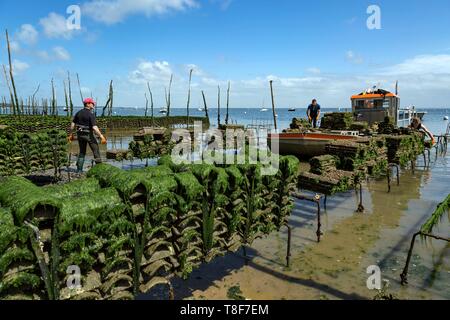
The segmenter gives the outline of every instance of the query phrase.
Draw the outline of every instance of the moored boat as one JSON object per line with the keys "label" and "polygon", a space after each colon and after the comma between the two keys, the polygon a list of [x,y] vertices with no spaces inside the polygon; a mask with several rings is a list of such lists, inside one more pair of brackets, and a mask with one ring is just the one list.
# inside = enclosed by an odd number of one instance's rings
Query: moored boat
{"label": "moored boat", "polygon": [[277,139],[279,143],[279,153],[283,155],[293,155],[303,157],[312,157],[325,154],[326,153],[325,146],[331,142],[342,140],[354,140],[359,139],[358,132],[346,131],[342,131],[338,132],[329,132],[325,133],[321,132],[291,133],[269,134],[268,141],[270,145]]}
{"label": "moored boat", "polygon": [[428,112],[416,112],[416,116],[422,120],[423,120],[423,119],[427,113]]}
{"label": "moored boat", "polygon": [[413,117],[418,116],[414,108],[401,108],[400,103],[400,98],[397,94],[378,88],[374,87],[351,97],[352,106],[352,110],[356,117],[356,121],[364,121],[371,125],[375,123],[383,122],[386,116],[392,118],[395,125],[399,127],[408,127],[410,124]]}

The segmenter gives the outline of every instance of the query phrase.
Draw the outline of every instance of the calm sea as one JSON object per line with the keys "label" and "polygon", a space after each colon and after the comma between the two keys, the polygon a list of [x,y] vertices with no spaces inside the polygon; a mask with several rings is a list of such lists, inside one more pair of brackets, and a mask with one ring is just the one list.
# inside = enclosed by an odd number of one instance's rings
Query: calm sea
{"label": "calm sea", "polygon": [[[235,123],[245,125],[259,124],[266,125],[273,125],[273,114],[271,109],[263,113],[260,109],[250,108],[229,108],[229,123]],[[424,122],[431,131],[436,134],[444,134],[450,121],[444,121],[444,116],[450,116],[450,108],[445,109],[441,108],[439,109],[425,109],[417,111],[426,111],[427,113],[424,117]],[[293,117],[301,117],[306,118],[306,108],[296,109],[296,112],[291,112],[287,109],[276,109],[277,116],[277,121],[278,129],[283,129],[288,128]],[[144,116],[144,110],[140,108],[118,108],[114,110],[116,115],[129,115]],[[209,109],[209,115],[212,126],[217,126],[218,121],[217,116],[217,109]],[[176,116],[182,116],[186,115],[186,108],[175,108],[171,110],[171,115]],[[189,111],[191,116],[205,116],[204,112],[193,108]],[[324,112],[347,111],[345,109],[329,108],[321,110]],[[226,110],[221,108],[221,123],[225,123]],[[155,112],[155,116],[161,116],[158,108]]]}

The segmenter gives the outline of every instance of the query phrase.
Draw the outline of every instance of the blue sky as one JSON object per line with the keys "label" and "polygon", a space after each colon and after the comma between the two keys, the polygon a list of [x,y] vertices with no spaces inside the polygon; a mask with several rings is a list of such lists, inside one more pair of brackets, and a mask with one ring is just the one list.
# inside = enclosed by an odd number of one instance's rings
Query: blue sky
{"label": "blue sky", "polygon": [[[143,106],[145,102],[146,83],[149,82],[154,92],[156,106],[164,105],[164,87],[168,85],[170,74],[174,75],[173,106],[184,107],[186,102],[189,68],[194,68],[192,105],[196,107],[201,103],[200,92],[205,90],[210,107],[216,106],[218,84],[225,93],[227,82],[231,82],[231,107],[260,107],[263,102],[268,106],[270,102],[268,80],[274,80],[277,105],[281,107],[303,107],[315,96],[324,107],[348,107],[350,95],[377,84],[391,90],[399,79],[402,104],[423,107],[448,107],[450,99],[450,23],[450,4],[448,0],[413,1],[393,0],[298,1],[228,0],[132,0],[40,1],[0,0],[0,30],[8,29],[12,40],[15,71],[19,94],[26,99],[40,83],[39,97],[50,97],[50,79],[55,79],[59,103],[63,103],[63,82],[67,71],[80,74],[83,93],[98,98],[100,104],[105,103],[109,80],[114,81],[116,103],[121,106]],[[79,5],[81,9],[81,31],[66,30],[65,21],[69,15],[65,12],[69,5]],[[381,30],[368,30],[366,22],[370,15],[366,12],[369,5],[378,5],[381,11]],[[1,34],[0,63],[6,64],[5,36]],[[0,95],[8,96],[3,76],[0,80]]]}

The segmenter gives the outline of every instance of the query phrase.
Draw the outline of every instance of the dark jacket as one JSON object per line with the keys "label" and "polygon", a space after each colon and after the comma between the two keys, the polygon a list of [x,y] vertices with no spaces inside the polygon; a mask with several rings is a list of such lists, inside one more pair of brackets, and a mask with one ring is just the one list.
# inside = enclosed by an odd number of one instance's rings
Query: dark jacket
{"label": "dark jacket", "polygon": [[77,128],[77,132],[91,132],[93,131],[93,127],[96,126],[96,119],[93,113],[88,109],[85,108],[76,113],[74,117],[73,122],[76,124]]}

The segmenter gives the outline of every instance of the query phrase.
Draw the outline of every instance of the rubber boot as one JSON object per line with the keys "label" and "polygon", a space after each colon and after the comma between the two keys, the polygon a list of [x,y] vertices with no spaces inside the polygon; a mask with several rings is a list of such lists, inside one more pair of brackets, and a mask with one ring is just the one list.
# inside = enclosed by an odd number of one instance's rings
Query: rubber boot
{"label": "rubber boot", "polygon": [[77,173],[81,173],[83,172],[83,168],[85,160],[85,156],[84,155],[80,155],[78,158],[77,163]]}

